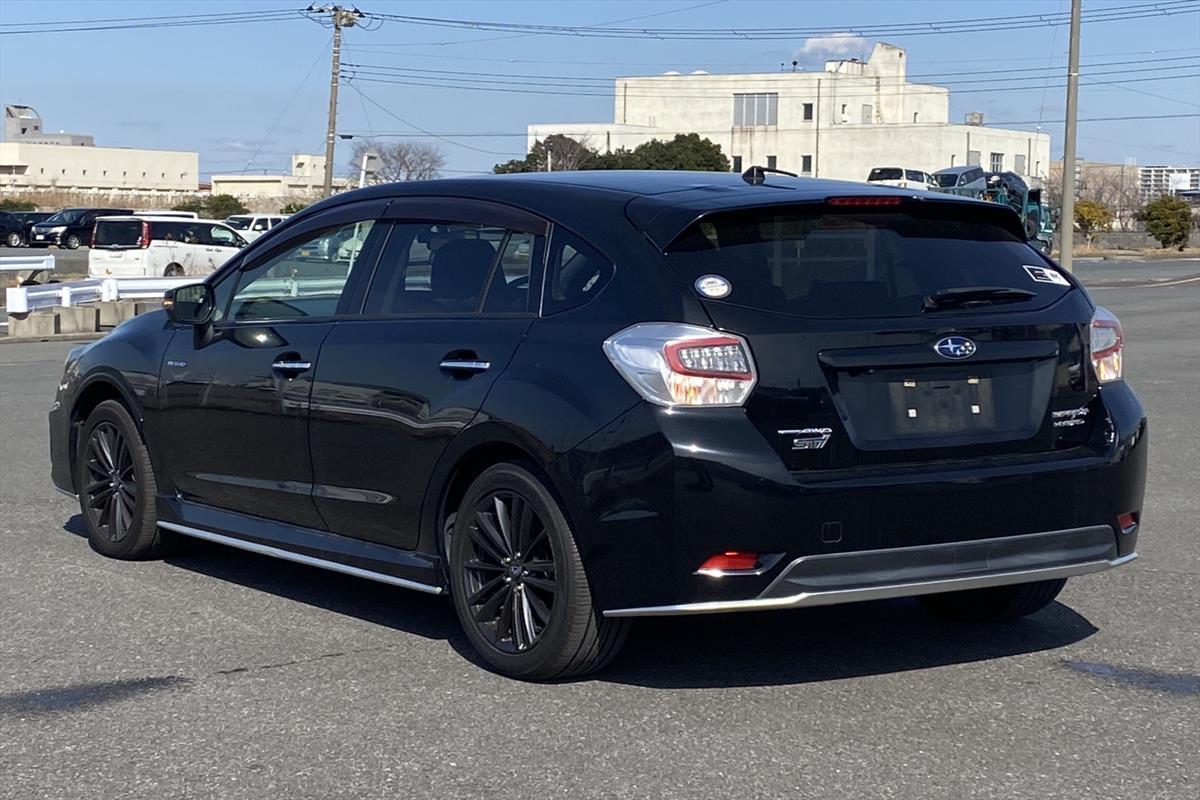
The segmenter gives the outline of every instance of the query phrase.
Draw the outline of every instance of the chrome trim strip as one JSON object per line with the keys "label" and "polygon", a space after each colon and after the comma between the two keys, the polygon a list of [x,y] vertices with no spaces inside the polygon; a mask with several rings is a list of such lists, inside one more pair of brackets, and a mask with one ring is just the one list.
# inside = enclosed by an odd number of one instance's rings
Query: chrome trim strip
{"label": "chrome trim strip", "polygon": [[169,522],[159,522],[158,526],[173,532],[256,553],[396,586],[433,594],[442,594],[444,590],[439,587],[343,564],[274,547],[251,542],[201,529]]}
{"label": "chrome trim strip", "polygon": [[305,371],[311,369],[312,365],[311,361],[293,360],[280,360],[272,363],[271,368],[282,371]]}
{"label": "chrome trim strip", "polygon": [[993,574],[941,579],[920,582],[892,584],[862,588],[801,593],[790,597],[707,602],[607,610],[603,612],[605,617],[634,617],[702,614],[809,607],[981,588],[1017,583],[1072,577],[1102,571],[1131,562],[1137,557],[1136,552],[1116,559]]}

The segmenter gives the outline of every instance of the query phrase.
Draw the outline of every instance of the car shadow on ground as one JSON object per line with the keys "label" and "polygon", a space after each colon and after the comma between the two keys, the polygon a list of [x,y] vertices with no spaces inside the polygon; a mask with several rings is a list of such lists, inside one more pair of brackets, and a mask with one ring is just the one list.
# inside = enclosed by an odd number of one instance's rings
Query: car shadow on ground
{"label": "car shadow on ground", "polygon": [[[700,688],[804,684],[970,663],[1060,648],[1087,638],[1098,631],[1085,617],[1057,602],[1031,617],[1000,624],[976,625],[948,622],[929,615],[914,601],[906,599],[797,610],[637,620],[620,655],[606,670],[584,679],[657,688]],[[163,560],[169,565],[415,635],[445,640],[469,662],[484,666],[463,635],[449,600],[197,540],[186,540]],[[87,537],[81,516],[76,515],[63,527],[72,534]]]}

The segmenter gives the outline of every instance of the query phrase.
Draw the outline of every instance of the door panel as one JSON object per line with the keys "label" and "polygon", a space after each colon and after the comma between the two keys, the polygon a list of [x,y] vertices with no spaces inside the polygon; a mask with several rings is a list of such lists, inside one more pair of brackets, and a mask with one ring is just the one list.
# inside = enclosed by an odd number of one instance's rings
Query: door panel
{"label": "door panel", "polygon": [[[411,550],[416,546],[421,505],[432,470],[449,443],[475,416],[494,380],[507,364],[533,319],[425,319],[340,321],[324,344],[313,388],[310,422],[316,503],[331,531]],[[442,366],[443,361],[482,362],[469,370]]]}
{"label": "door panel", "polygon": [[276,368],[273,363],[316,361],[321,344],[333,327],[333,322],[284,322],[260,325],[232,325],[217,329],[207,343],[185,331],[174,337],[165,357],[161,379],[163,452],[171,478],[184,499],[309,527],[322,527],[311,497],[312,474],[307,434],[312,371]]}

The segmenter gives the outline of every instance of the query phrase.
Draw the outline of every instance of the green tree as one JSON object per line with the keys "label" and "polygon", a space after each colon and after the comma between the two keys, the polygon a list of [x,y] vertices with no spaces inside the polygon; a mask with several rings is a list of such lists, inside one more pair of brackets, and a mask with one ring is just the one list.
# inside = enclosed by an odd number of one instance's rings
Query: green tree
{"label": "green tree", "polygon": [[0,201],[0,210],[14,212],[35,211],[38,205],[30,201],[7,198]]}
{"label": "green tree", "polygon": [[597,153],[585,144],[560,134],[553,134],[545,139],[536,141],[525,158],[511,160],[494,166],[493,171],[498,174],[533,172],[556,171],[587,169],[595,168]]}
{"label": "green tree", "polygon": [[178,211],[193,212],[203,216],[205,213],[205,203],[204,198],[198,197],[191,197],[173,206],[172,210]]}
{"label": "green tree", "polygon": [[1074,212],[1076,227],[1084,234],[1086,241],[1090,246],[1094,232],[1110,230],[1113,222],[1113,213],[1106,205],[1092,200],[1082,199],[1076,203]]}
{"label": "green tree", "polygon": [[234,196],[226,194],[210,195],[204,203],[204,213],[208,218],[221,220],[233,215],[246,213],[249,209]]}
{"label": "green tree", "polygon": [[494,173],[535,172],[547,171],[549,166],[554,170],[618,170],[641,169],[719,171],[729,171],[730,165],[719,145],[694,133],[677,135],[670,141],[651,140],[631,150],[623,148],[607,153],[598,153],[587,145],[557,133],[536,142],[526,157],[495,165]]}
{"label": "green tree", "polygon": [[305,209],[309,204],[302,201],[293,201],[283,205],[279,210],[281,214],[295,214]]}
{"label": "green tree", "polygon": [[1159,242],[1162,248],[1177,247],[1181,252],[1186,247],[1192,230],[1195,225],[1191,211],[1187,203],[1180,199],[1165,196],[1148,203],[1135,217],[1144,224],[1148,233]]}
{"label": "green tree", "polygon": [[676,135],[670,142],[652,140],[639,146],[628,154],[627,159],[629,166],[622,166],[617,168],[639,169],[713,171],[726,172],[730,169],[729,161],[722,152],[719,145],[694,133]]}

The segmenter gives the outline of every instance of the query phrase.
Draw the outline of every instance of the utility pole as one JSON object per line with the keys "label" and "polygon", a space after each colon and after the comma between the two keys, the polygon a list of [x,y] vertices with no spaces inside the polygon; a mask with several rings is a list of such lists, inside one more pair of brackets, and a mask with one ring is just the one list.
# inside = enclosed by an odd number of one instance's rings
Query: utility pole
{"label": "utility pole", "polygon": [[342,40],[342,29],[354,26],[362,15],[357,9],[344,9],[339,6],[330,5],[319,7],[314,5],[309,7],[308,11],[318,13],[326,13],[330,15],[333,28],[333,42],[329,101],[322,197],[327,197],[332,194],[333,172],[335,153],[337,102],[339,82],[341,44]]}
{"label": "utility pole", "polygon": [[1063,158],[1063,179],[1062,211],[1060,218],[1060,264],[1068,273],[1073,271],[1074,216],[1076,187],[1076,145],[1080,34],[1081,0],[1072,0],[1067,88],[1065,132]]}

